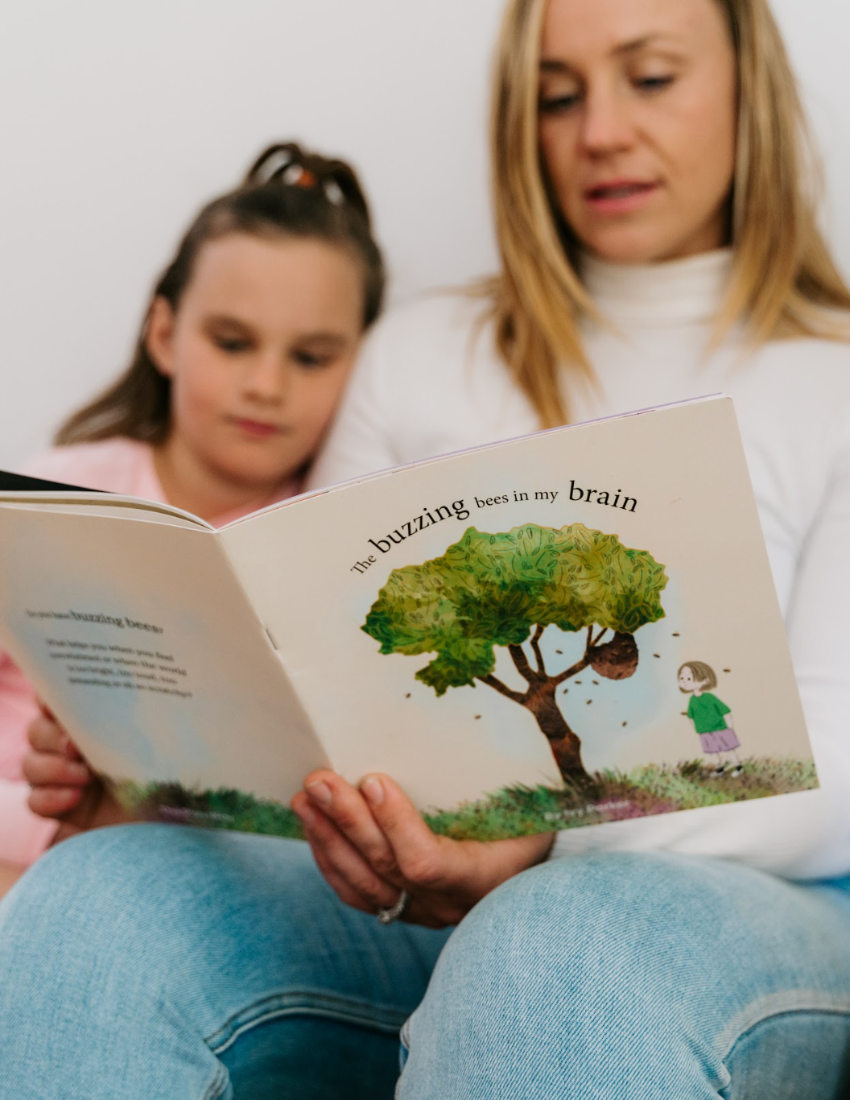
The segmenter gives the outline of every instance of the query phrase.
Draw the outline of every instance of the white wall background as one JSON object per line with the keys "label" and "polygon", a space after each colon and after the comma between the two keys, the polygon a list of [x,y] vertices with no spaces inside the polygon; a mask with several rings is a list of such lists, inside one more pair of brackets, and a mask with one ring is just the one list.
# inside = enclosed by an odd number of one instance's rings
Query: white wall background
{"label": "white wall background", "polygon": [[[396,299],[426,286],[459,282],[492,269],[495,256],[490,228],[486,158],[487,73],[502,0],[141,0],[3,0],[0,26],[0,466],[13,466],[45,445],[59,420],[118,372],[127,359],[153,279],[167,260],[179,235],[201,202],[234,184],[258,150],[270,140],[297,137],[320,150],[345,155],[359,167],[377,215],[378,233],[387,251]],[[827,229],[846,273],[850,270],[850,124],[850,80],[846,56],[850,25],[848,0],[773,0],[803,85],[828,168]]]}

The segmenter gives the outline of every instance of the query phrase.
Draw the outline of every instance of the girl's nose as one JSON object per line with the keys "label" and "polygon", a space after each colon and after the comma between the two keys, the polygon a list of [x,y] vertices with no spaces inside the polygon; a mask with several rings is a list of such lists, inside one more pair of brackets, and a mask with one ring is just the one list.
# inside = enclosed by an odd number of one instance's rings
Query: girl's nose
{"label": "girl's nose", "polygon": [[278,353],[259,354],[252,363],[244,379],[246,393],[255,399],[270,403],[281,403],[285,400],[287,387],[287,373]]}

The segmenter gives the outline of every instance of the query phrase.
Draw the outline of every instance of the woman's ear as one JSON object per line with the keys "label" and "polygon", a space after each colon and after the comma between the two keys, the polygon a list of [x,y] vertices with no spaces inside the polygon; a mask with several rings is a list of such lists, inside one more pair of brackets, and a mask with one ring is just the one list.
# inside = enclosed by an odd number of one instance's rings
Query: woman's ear
{"label": "woman's ear", "polygon": [[173,343],[175,323],[175,313],[170,303],[163,296],[157,296],[152,301],[144,330],[144,346],[155,368],[163,375],[170,378],[174,374],[173,351]]}

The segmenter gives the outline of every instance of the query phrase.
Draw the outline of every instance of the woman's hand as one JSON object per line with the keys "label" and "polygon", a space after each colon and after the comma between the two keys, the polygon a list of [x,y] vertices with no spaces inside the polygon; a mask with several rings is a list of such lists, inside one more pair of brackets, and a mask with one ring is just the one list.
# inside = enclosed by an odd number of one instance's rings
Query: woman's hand
{"label": "woman's hand", "polygon": [[59,725],[47,707],[41,704],[41,714],[29,725],[28,736],[31,748],[23,762],[23,774],[32,787],[29,799],[30,809],[40,816],[59,819],[60,823],[53,843],[92,828],[132,820],[93,774],[63,728]]}
{"label": "woman's hand", "polygon": [[411,895],[403,919],[432,928],[456,924],[479,900],[505,880],[546,858],[553,840],[553,833],[491,842],[453,840],[433,834],[399,786],[385,775],[371,775],[355,788],[333,772],[324,769],[311,773],[290,805],[302,823],[317,862],[330,885],[345,903],[369,913],[395,906],[403,889]]}

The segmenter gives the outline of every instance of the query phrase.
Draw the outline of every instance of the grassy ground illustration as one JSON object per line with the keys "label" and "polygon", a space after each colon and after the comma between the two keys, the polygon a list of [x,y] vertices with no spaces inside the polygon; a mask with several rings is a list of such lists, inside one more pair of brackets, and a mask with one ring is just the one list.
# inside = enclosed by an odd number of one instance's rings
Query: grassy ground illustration
{"label": "grassy ground illustration", "polygon": [[504,789],[481,801],[467,803],[457,810],[425,815],[430,827],[437,833],[457,838],[485,840],[564,829],[765,797],[815,788],[817,782],[813,763],[753,758],[743,762],[743,772],[738,776],[710,776],[708,767],[701,761],[690,761],[668,767],[651,765],[638,768],[625,775],[608,771],[594,775],[588,787],[562,789],[517,787]]}
{"label": "grassy ground illustration", "polygon": [[299,819],[288,807],[274,801],[258,799],[248,793],[232,789],[192,791],[177,783],[159,783],[141,784],[125,781],[116,786],[116,794],[127,809],[142,820],[170,822],[298,839],[303,838]]}
{"label": "grassy ground illustration", "polygon": [[[754,757],[744,761],[741,775],[712,776],[704,760],[684,762],[676,766],[645,766],[624,774],[604,771],[593,776],[589,786],[563,789],[516,787],[503,789],[482,800],[469,802],[452,811],[434,811],[423,816],[435,833],[459,839],[490,840],[549,831],[753,799],[815,788],[817,784],[813,763]],[[116,790],[125,805],[143,820],[166,821],[301,839],[300,822],[288,807],[236,790],[190,791],[176,783],[137,784],[124,781]]]}

